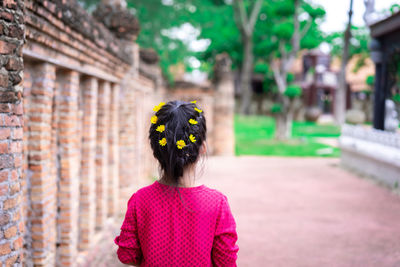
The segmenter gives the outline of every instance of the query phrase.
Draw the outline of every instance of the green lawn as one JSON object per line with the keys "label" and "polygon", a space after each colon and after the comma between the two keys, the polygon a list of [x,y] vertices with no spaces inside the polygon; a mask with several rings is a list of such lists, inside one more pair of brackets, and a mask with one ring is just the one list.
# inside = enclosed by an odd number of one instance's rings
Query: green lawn
{"label": "green lawn", "polygon": [[332,125],[320,125],[309,122],[293,122],[293,139],[285,142],[274,140],[275,128],[275,122],[273,118],[264,116],[247,116],[235,115],[235,126],[234,124],[236,143],[236,155],[256,155],[279,156],[312,156],[337,157],[341,154],[339,149],[323,144],[318,143],[316,138],[336,138],[340,135],[340,131],[339,127]]}

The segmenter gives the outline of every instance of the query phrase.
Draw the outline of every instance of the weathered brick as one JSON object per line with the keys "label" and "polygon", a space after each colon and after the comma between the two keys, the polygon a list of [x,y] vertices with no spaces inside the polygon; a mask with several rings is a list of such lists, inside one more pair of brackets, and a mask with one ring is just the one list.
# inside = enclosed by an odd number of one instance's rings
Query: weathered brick
{"label": "weathered brick", "polygon": [[2,40],[0,40],[0,54],[9,54],[13,53],[16,47],[16,44],[10,43],[6,41]]}
{"label": "weathered brick", "polygon": [[17,168],[22,167],[22,155],[14,155],[14,167]]}
{"label": "weathered brick", "polygon": [[[23,137],[23,128],[16,128],[12,129],[12,139],[22,139]],[[1,136],[1,128],[0,131],[0,139],[2,139]]]}
{"label": "weathered brick", "polygon": [[4,74],[0,73],[0,87],[2,87],[7,88],[8,86],[9,79],[8,74]]}
{"label": "weathered brick", "polygon": [[8,243],[0,244],[0,256],[8,254],[11,252],[10,244],[7,242]]}
{"label": "weathered brick", "polygon": [[14,161],[11,155],[0,155],[0,169],[7,168],[9,168],[13,167],[14,163]]}
{"label": "weathered brick", "polygon": [[0,143],[0,154],[8,154],[9,152],[8,143],[6,142],[2,142],[4,143]]}
{"label": "weathered brick", "polygon": [[16,236],[17,232],[17,228],[16,226],[12,226],[10,227],[5,230],[4,229],[4,234],[5,238],[9,239],[15,236]]}
{"label": "weathered brick", "polygon": [[[11,108],[9,103],[0,103],[0,113],[9,113],[11,110]],[[2,123],[0,119],[0,124]]]}
{"label": "weathered brick", "polygon": [[0,196],[3,196],[7,194],[8,192],[8,186],[7,184],[4,184],[0,185]]}
{"label": "weathered brick", "polygon": [[18,182],[15,183],[10,186],[10,195],[13,195],[19,192],[20,190],[20,183]]}
{"label": "weathered brick", "polygon": [[2,212],[0,214],[0,226],[2,226],[8,224],[10,220],[10,215],[6,213]]}
{"label": "weathered brick", "polygon": [[14,21],[14,17],[13,14],[5,11],[0,11],[0,19],[4,19],[5,21],[12,22]]}
{"label": "weathered brick", "polygon": [[18,229],[20,233],[24,232],[25,228],[25,226],[24,221],[20,221],[18,225]]}
{"label": "weathered brick", "polygon": [[17,238],[13,243],[13,246],[14,250],[18,250],[18,249],[22,248],[23,242],[23,241],[22,237]]}
{"label": "weathered brick", "polygon": [[9,36],[13,38],[17,38],[21,39],[23,36],[24,32],[20,27],[13,25],[12,24],[9,28]]}
{"label": "weathered brick", "polygon": [[3,103],[13,103],[18,100],[18,97],[14,91],[7,91],[3,92],[0,92],[0,101]]}
{"label": "weathered brick", "polygon": [[21,70],[23,66],[22,60],[19,59],[15,57],[10,57],[6,65],[6,69],[10,71],[14,71]]}
{"label": "weathered brick", "polygon": [[0,171],[0,183],[1,183],[8,180],[9,172],[8,170],[2,170],[4,171]]}
{"label": "weathered brick", "polygon": [[11,173],[11,181],[14,181],[18,179],[18,172],[16,170],[12,170]]}
{"label": "weathered brick", "polygon": [[16,9],[17,7],[17,1],[15,0],[3,0],[2,3],[3,1],[3,6],[4,6],[11,9]]}
{"label": "weathered brick", "polygon": [[0,140],[8,139],[10,136],[10,132],[11,132],[10,128],[0,128]]}
{"label": "weathered brick", "polygon": [[12,109],[14,114],[17,115],[23,115],[23,103],[21,102],[20,103],[14,104],[13,103],[13,107]]}
{"label": "weathered brick", "polygon": [[14,208],[19,204],[20,204],[20,197],[16,197],[14,198],[5,200],[4,203],[4,210],[6,210]]}
{"label": "weathered brick", "polygon": [[8,267],[15,266],[13,265],[17,262],[18,258],[19,255],[15,255],[11,257],[6,260],[6,267]]}
{"label": "weathered brick", "polygon": [[19,116],[13,115],[5,115],[4,117],[4,121],[6,126],[22,126],[22,124]]}
{"label": "weathered brick", "polygon": [[21,213],[19,212],[14,212],[12,220],[15,222],[20,220],[21,217]]}
{"label": "weathered brick", "polygon": [[9,76],[10,79],[8,80],[10,80],[12,85],[18,85],[22,80],[20,73],[10,73]]}
{"label": "weathered brick", "polygon": [[10,143],[9,153],[21,153],[22,151],[22,142],[18,141],[14,141]]}

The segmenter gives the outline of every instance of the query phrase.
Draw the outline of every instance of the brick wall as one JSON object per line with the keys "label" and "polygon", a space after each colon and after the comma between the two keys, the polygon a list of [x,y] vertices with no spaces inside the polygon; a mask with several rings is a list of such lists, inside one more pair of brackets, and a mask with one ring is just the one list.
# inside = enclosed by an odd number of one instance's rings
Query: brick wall
{"label": "brick wall", "polygon": [[[103,239],[106,233],[120,224],[120,217],[131,194],[154,169],[148,147],[143,143],[147,141],[147,127],[144,123],[150,115],[152,104],[149,99],[157,99],[157,87],[161,87],[159,67],[149,64],[147,68],[159,74],[149,78],[139,73],[139,48],[133,41],[132,30],[126,39],[122,33],[115,34],[103,24],[93,19],[73,1],[31,1],[26,2],[25,25],[19,20],[20,29],[25,26],[27,39],[23,51],[23,57],[26,63],[24,70],[24,117],[27,123],[20,131],[21,139],[19,146],[24,149],[21,174],[24,179],[21,188],[21,220],[25,230],[19,234],[23,235],[25,264],[37,266],[89,266],[95,257],[104,252],[99,247],[98,241]],[[82,22],[83,27],[77,27],[75,19]],[[113,9],[114,14],[125,10]],[[7,186],[14,186],[13,182],[7,181]]]}
{"label": "brick wall", "polygon": [[0,1],[0,261],[3,266],[11,266],[22,263],[23,259],[22,247],[23,243],[24,219],[22,210],[23,190],[25,186],[23,178],[22,160],[23,144],[23,109],[22,92],[20,84],[23,67],[22,48],[24,40],[22,24],[23,22],[23,1],[12,0]]}

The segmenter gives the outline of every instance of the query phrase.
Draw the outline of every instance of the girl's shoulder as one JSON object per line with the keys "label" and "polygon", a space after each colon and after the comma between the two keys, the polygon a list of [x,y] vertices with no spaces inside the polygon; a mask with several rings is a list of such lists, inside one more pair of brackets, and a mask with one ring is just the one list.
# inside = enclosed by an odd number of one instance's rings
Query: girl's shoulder
{"label": "girl's shoulder", "polygon": [[[157,181],[147,186],[143,187],[139,189],[132,195],[131,199],[134,198],[139,199],[146,198],[150,195],[154,196],[156,194],[167,192],[174,192],[176,188],[172,186],[166,185]],[[226,195],[216,189],[203,185],[194,187],[179,187],[179,192],[186,195],[189,194],[201,195],[205,195],[214,199],[223,200],[227,200]]]}

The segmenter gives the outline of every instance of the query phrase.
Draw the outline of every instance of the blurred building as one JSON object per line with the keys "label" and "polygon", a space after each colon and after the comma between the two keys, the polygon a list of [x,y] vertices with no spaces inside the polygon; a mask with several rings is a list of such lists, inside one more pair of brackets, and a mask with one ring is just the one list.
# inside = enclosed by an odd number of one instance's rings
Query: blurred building
{"label": "blurred building", "polygon": [[370,46],[371,52],[371,57],[375,65],[374,100],[373,123],[373,127],[362,125],[344,125],[342,129],[342,134],[340,138],[340,146],[342,150],[341,161],[343,165],[365,175],[373,177],[391,187],[399,187],[400,183],[400,144],[399,123],[396,112],[393,97],[398,91],[400,80],[400,11],[389,17],[370,25],[372,41]]}

